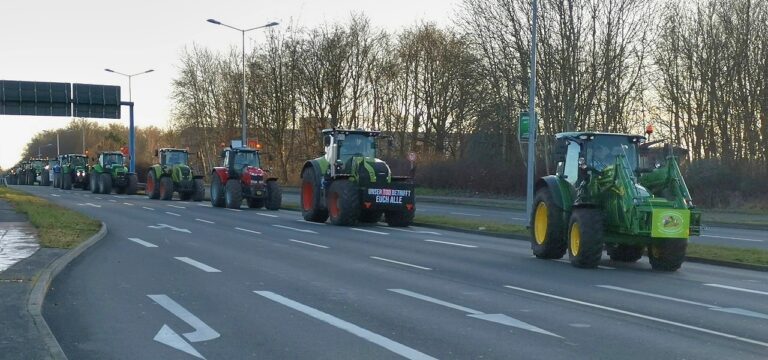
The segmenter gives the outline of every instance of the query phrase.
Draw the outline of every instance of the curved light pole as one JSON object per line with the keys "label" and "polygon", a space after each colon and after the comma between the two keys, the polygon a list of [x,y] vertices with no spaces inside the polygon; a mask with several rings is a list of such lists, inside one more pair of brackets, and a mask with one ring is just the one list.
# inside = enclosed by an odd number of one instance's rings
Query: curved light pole
{"label": "curved light pole", "polygon": [[245,66],[245,33],[253,30],[275,26],[279,25],[279,22],[273,22],[260,26],[248,29],[242,29],[228,25],[214,19],[207,19],[207,22],[217,25],[223,26],[242,32],[242,64],[243,68],[242,81],[242,107],[241,111],[242,129],[242,146],[247,146],[247,126],[246,103],[246,84],[245,80],[246,75]]}
{"label": "curved light pole", "polygon": [[152,72],[154,71],[153,69],[145,70],[145,71],[133,74],[127,74],[112,70],[113,69],[106,68],[105,71],[117,74],[128,77],[129,85],[129,102],[130,110],[129,137],[129,152],[130,156],[129,169],[130,173],[135,171],[135,160],[134,156],[135,152],[134,145],[135,147],[135,138],[133,118],[133,108],[131,88],[131,81],[132,77]]}
{"label": "curved light pole", "polygon": [[107,68],[106,67],[105,71],[121,75],[128,77],[129,87],[129,102],[132,102],[131,85],[131,81],[132,77],[152,72],[155,70],[151,69],[141,72],[133,74],[126,74]]}

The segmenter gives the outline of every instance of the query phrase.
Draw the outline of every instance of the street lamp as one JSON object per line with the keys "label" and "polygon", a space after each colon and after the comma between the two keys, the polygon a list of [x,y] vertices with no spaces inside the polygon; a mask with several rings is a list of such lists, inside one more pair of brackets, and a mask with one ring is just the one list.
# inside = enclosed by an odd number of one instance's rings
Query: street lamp
{"label": "street lamp", "polygon": [[214,19],[207,19],[207,22],[217,25],[223,26],[242,32],[242,64],[243,68],[242,81],[242,107],[241,111],[242,129],[242,140],[243,146],[247,146],[247,139],[246,94],[246,87],[245,78],[246,74],[245,67],[245,33],[253,30],[275,26],[279,25],[279,22],[273,22],[260,26],[248,29],[242,29],[228,25]]}
{"label": "street lamp", "polygon": [[51,143],[43,145],[39,145],[38,150],[38,158],[42,156],[41,153],[42,148],[53,146],[55,145]]}
{"label": "street lamp", "polygon": [[132,102],[131,91],[131,78],[138,75],[149,73],[154,71],[155,70],[151,69],[141,72],[133,74],[126,74],[116,71],[106,68],[108,69],[104,69],[105,71],[121,75],[128,77],[129,85],[129,102]]}

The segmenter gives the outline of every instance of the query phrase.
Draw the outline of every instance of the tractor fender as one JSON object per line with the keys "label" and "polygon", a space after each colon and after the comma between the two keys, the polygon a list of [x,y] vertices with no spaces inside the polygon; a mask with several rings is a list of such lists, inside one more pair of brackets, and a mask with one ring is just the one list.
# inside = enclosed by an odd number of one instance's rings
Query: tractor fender
{"label": "tractor fender", "polygon": [[222,184],[226,184],[227,180],[229,179],[229,175],[227,169],[222,167],[216,167],[218,168],[214,168],[211,174],[212,178],[214,176],[218,176],[221,181]]}
{"label": "tractor fender", "polygon": [[310,161],[306,161],[299,175],[300,177],[304,170],[310,167],[314,169],[315,179],[317,184],[321,184],[321,188],[322,186],[322,181],[325,174],[318,161],[316,160],[308,160]]}
{"label": "tractor fender", "polygon": [[156,165],[151,166],[150,170],[153,172],[154,172],[156,179],[159,179],[164,175],[161,166],[156,164]]}
{"label": "tractor fender", "polygon": [[554,175],[548,175],[537,180],[534,186],[534,193],[543,188],[547,188],[555,205],[566,213],[570,213],[573,206],[573,188],[571,184],[560,178]]}

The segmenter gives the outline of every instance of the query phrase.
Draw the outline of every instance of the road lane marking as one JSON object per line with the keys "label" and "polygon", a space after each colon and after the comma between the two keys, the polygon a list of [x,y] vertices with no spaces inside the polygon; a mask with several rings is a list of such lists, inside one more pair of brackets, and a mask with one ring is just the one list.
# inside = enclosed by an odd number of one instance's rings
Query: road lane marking
{"label": "road lane marking", "polygon": [[350,228],[350,230],[364,232],[376,234],[381,235],[389,235],[389,233],[376,231],[363,229],[357,228]]}
{"label": "road lane marking", "polygon": [[237,212],[240,212],[244,210],[238,209],[227,208],[226,210]]}
{"label": "road lane marking", "polygon": [[[151,299],[195,329],[194,332],[182,334],[191,342],[198,342],[211,340],[220,337],[220,334],[206,324],[201,320],[177,303],[165,295],[146,295]],[[199,352],[176,333],[165,323],[152,340],[154,340],[201,359],[205,359]]]}
{"label": "road lane marking", "polygon": [[328,246],[321,245],[303,241],[293,239],[289,239],[289,241],[299,243],[317,247],[326,249],[330,249],[329,248]]}
{"label": "road lane marking", "polygon": [[215,224],[215,222],[210,221],[202,219],[194,219],[197,221],[209,224]]}
{"label": "road lane marking", "polygon": [[169,215],[176,216],[180,217],[181,215],[176,213],[170,212],[164,212]]}
{"label": "road lane marking", "polygon": [[267,217],[276,218],[280,217],[279,216],[270,214],[260,213],[256,213],[256,215]]}
{"label": "road lane marking", "polygon": [[432,231],[417,230],[403,229],[395,227],[394,227],[375,226],[378,228],[397,231],[413,233],[422,234],[437,235],[441,235],[440,233]]}
{"label": "road lane marking", "polygon": [[104,199],[101,197],[95,197],[95,199],[100,200]]}
{"label": "road lane marking", "polygon": [[754,290],[724,285],[716,284],[703,284],[706,286],[714,287],[732,290],[750,293],[762,295],[768,295],[768,292]]}
{"label": "road lane marking", "polygon": [[336,317],[321,311],[302,304],[269,291],[254,291],[256,294],[305,314],[309,316],[343,330],[384,348],[392,352],[408,359],[423,360],[435,359],[435,358],[404,345]]}
{"label": "road lane marking", "polygon": [[212,273],[217,272],[221,272],[221,271],[217,269],[187,257],[173,257],[176,259],[183,262],[195,267],[206,272]]}
{"label": "road lane marking", "polygon": [[725,333],[694,326],[672,321],[641,314],[601,305],[595,304],[573,299],[550,294],[522,288],[508,285],[503,287],[523,292],[581,305],[617,313],[656,322],[679,327],[700,332],[731,339],[766,347],[768,347],[768,343],[760,341]]}
{"label": "road lane marking", "polygon": [[117,202],[117,200],[111,199],[108,201],[115,203]]}
{"label": "road lane marking", "polygon": [[251,233],[258,234],[262,234],[261,232],[245,229],[237,227],[234,228],[237,230]]}
{"label": "road lane marking", "polygon": [[701,237],[707,237],[723,239],[737,240],[741,241],[758,242],[764,242],[764,240],[758,239],[739,238],[737,237],[718,236],[710,235],[698,235]]}
{"label": "road lane marking", "polygon": [[186,209],[186,207],[174,205],[167,205],[167,206],[180,209]]}
{"label": "road lane marking", "polygon": [[99,208],[101,208],[101,205],[97,205],[92,203],[85,203],[83,204],[77,204],[80,206],[89,206]]}
{"label": "road lane marking", "polygon": [[370,258],[382,261],[393,263],[425,270],[433,270],[430,268],[424,267],[407,263],[393,260],[379,257],[371,256],[370,257]]}
{"label": "road lane marking", "polygon": [[198,204],[198,206],[205,207],[209,207],[209,208],[213,206],[209,204]]}
{"label": "road lane marking", "polygon": [[186,233],[190,234],[192,232],[187,229],[179,228],[165,224],[157,224],[159,225],[148,226],[148,228],[159,229],[169,229],[174,231]]}
{"label": "road lane marking", "polygon": [[300,229],[286,226],[280,225],[271,225],[274,227],[291,230],[301,232],[307,233],[318,234],[317,232],[310,230],[304,229]]}
{"label": "road lane marking", "polygon": [[698,306],[709,308],[710,310],[745,316],[759,318],[768,320],[768,315],[761,313],[739,308],[726,308],[718,306],[681,299],[662,295],[656,294],[630,289],[607,285],[595,285],[598,287],[645,296],[678,302]]}
{"label": "road lane marking", "polygon": [[147,242],[137,238],[128,238],[128,240],[132,241],[139,244],[149,248],[157,248],[158,246],[154,244]]}
{"label": "road lane marking", "polygon": [[504,314],[487,314],[479,311],[424,295],[407,290],[401,289],[387,289],[390,291],[414,298],[450,308],[466,313],[467,316],[478,319],[518,328],[546,335],[562,338],[562,336],[555,334]]}
{"label": "road lane marking", "polygon": [[[616,268],[612,267],[599,265],[597,268],[607,270],[616,270]],[[570,264],[571,263],[569,260],[563,259],[556,259],[552,261]]]}
{"label": "road lane marking", "polygon": [[156,210],[154,208],[146,207],[141,207],[144,209],[152,211]]}
{"label": "road lane marking", "polygon": [[437,243],[455,246],[469,248],[477,248],[477,246],[464,244],[449,242],[436,240],[426,239],[423,241],[428,242]]}
{"label": "road lane marking", "polygon": [[122,204],[130,206],[134,206],[134,204],[125,202]]}
{"label": "road lane marking", "polygon": [[480,217],[483,215],[467,213],[457,212],[452,212],[449,214],[458,215],[469,216],[476,217]]}
{"label": "road lane marking", "polygon": [[321,223],[308,221],[301,219],[296,221],[309,224],[318,225],[328,225],[325,222]]}
{"label": "road lane marking", "polygon": [[59,197],[62,195],[55,194],[51,194],[51,196],[55,197]]}

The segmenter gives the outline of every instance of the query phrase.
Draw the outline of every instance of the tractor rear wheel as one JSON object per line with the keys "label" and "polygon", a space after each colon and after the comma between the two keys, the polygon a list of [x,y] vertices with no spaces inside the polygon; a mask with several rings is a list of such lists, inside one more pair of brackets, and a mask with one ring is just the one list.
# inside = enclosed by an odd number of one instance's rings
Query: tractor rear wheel
{"label": "tractor rear wheel", "polygon": [[644,251],[644,246],[628,245],[622,244],[618,244],[607,248],[607,252],[611,260],[615,261],[624,262],[635,262],[639,260],[642,256]]}
{"label": "tractor rear wheel", "polygon": [[160,200],[172,200],[174,190],[173,183],[170,177],[165,176],[160,179],[159,185]]}
{"label": "tractor rear wheel", "polygon": [[211,194],[211,205],[215,207],[223,207],[225,204],[225,199],[223,186],[221,182],[220,178],[217,173],[213,172],[212,175],[212,180],[210,192]]}
{"label": "tractor rear wheel", "polygon": [[569,225],[569,233],[568,240],[569,246],[568,251],[571,265],[582,268],[593,268],[597,267],[602,255],[603,245],[603,223],[602,216],[599,210],[584,208],[575,208],[572,213]]}
{"label": "tractor rear wheel", "polygon": [[279,210],[281,206],[282,200],[282,191],[278,183],[274,180],[269,180],[266,185],[267,191],[267,196],[264,202],[266,209],[271,210]]}
{"label": "tractor rear wheel", "polygon": [[237,179],[229,179],[226,183],[225,204],[227,208],[232,209],[240,209],[242,202],[242,187],[240,183]]}
{"label": "tractor rear wheel", "polygon": [[100,174],[96,172],[91,173],[91,174],[89,182],[90,184],[89,189],[90,187],[91,192],[95,194],[100,192],[100,186],[99,184]]}
{"label": "tractor rear wheel", "polygon": [[404,209],[397,211],[385,211],[385,220],[390,227],[406,227],[411,225],[415,216],[415,212],[412,207],[412,210]]}
{"label": "tractor rear wheel", "polygon": [[324,207],[321,201],[322,196],[322,192],[313,167],[308,167],[302,171],[302,180],[300,196],[300,202],[302,214],[305,221],[318,222],[323,223],[327,220],[329,215],[327,207]]}
{"label": "tractor rear wheel", "polygon": [[194,192],[192,195],[192,200],[196,202],[200,202],[204,199],[205,191],[203,179],[194,179]]}
{"label": "tractor rear wheel", "polygon": [[382,220],[381,219],[383,214],[383,211],[379,210],[361,210],[360,218],[360,222],[367,223],[377,223]]}
{"label": "tractor rear wheel", "polygon": [[361,211],[360,206],[359,195],[355,184],[346,179],[340,179],[332,182],[328,190],[327,202],[331,223],[335,225],[354,225],[358,221]]}
{"label": "tractor rear wheel", "polygon": [[668,271],[669,272],[678,270],[684,261],[687,247],[687,239],[676,238],[674,239],[663,239],[653,240],[648,247],[648,258],[653,270],[664,271]]}
{"label": "tractor rear wheel", "polygon": [[60,179],[60,185],[62,189],[67,190],[71,190],[72,188],[72,182],[71,175],[69,174],[61,174]]}
{"label": "tractor rear wheel", "polygon": [[102,194],[111,194],[112,190],[112,178],[110,174],[108,173],[102,173],[99,180],[100,182],[100,189]]}
{"label": "tractor rear wheel", "polygon": [[85,175],[85,179],[81,185],[81,189],[84,191],[87,191],[91,189],[91,181],[90,183],[91,176],[87,174]]}
{"label": "tractor rear wheel", "polygon": [[137,193],[138,187],[138,178],[137,174],[129,174],[128,177],[128,184],[124,192],[128,195],[134,195]]}
{"label": "tractor rear wheel", "polygon": [[149,199],[159,199],[160,195],[160,190],[158,180],[155,171],[149,170],[147,174],[146,186],[145,187],[145,192]]}
{"label": "tractor rear wheel", "polygon": [[561,259],[567,250],[567,244],[565,240],[563,232],[565,227],[562,215],[552,200],[552,196],[548,188],[543,188],[536,192],[534,202],[534,211],[531,215],[531,247],[535,256],[542,259]]}

